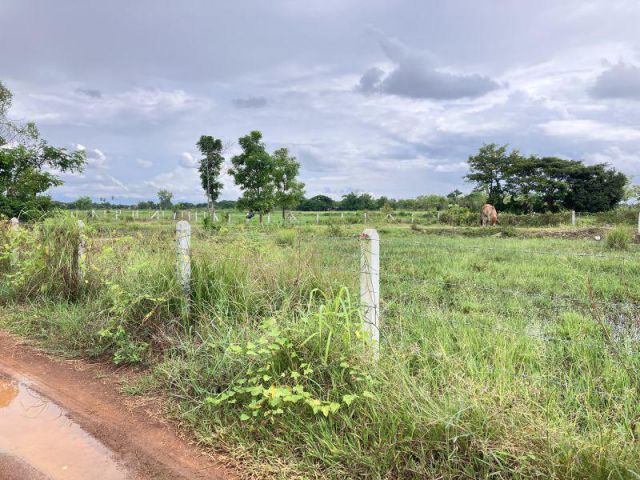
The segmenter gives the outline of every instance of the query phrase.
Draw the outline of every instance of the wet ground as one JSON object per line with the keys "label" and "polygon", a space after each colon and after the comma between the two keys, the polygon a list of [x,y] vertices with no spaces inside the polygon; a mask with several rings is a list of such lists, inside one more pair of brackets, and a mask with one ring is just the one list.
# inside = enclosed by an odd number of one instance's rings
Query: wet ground
{"label": "wet ground", "polygon": [[25,381],[0,377],[0,478],[64,480],[82,480],[92,478],[98,478],[106,480],[125,480],[131,478],[112,452],[68,417],[67,413],[59,406],[32,390]]}
{"label": "wet ground", "polygon": [[198,447],[194,438],[167,419],[165,398],[122,395],[122,380],[135,378],[136,373],[100,363],[56,358],[45,354],[17,337],[0,331],[0,480],[109,480],[116,479],[139,480],[174,480],[185,479],[232,480],[238,477],[222,463],[226,460]]}

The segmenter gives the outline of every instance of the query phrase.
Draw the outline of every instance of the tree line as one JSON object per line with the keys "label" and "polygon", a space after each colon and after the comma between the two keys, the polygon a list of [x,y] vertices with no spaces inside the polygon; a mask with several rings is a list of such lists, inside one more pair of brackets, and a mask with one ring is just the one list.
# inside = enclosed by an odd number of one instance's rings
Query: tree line
{"label": "tree line", "polygon": [[575,210],[581,212],[597,212],[611,210],[625,198],[629,178],[604,164],[586,165],[582,161],[564,159],[553,157],[524,156],[517,150],[508,151],[508,145],[499,146],[493,143],[483,145],[477,154],[468,158],[470,173],[464,178],[475,184],[475,190],[486,194],[488,202],[492,204],[499,210],[515,213],[556,212],[562,209]]}

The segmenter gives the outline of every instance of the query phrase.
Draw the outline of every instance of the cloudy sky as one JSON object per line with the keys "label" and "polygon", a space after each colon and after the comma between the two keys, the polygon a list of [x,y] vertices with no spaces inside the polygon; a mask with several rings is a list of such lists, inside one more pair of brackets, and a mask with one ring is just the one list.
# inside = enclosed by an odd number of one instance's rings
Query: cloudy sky
{"label": "cloudy sky", "polygon": [[[630,175],[640,175],[640,3],[636,0],[545,0],[527,1],[505,0],[331,0],[209,1],[109,0],[0,0],[0,78],[14,93],[13,119],[35,120],[52,144],[87,150],[90,165],[82,175],[65,175],[66,185],[53,191],[56,198],[68,200],[83,195],[127,201],[153,198],[160,187],[173,191],[177,199],[204,201],[194,164],[198,157],[194,143],[204,133],[229,141],[229,156],[237,152],[237,137],[260,129],[270,149],[286,146],[299,158],[308,195],[326,194],[337,198],[350,190],[402,198],[471,188],[463,180],[467,157],[485,142],[507,143],[527,154],[553,155],[592,162],[607,162]],[[224,198],[234,199],[238,193],[227,177]]]}

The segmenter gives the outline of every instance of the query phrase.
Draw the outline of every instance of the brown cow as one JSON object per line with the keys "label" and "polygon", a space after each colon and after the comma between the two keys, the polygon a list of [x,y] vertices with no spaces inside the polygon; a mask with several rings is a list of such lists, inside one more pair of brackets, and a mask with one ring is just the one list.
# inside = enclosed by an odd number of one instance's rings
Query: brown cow
{"label": "brown cow", "polygon": [[498,220],[497,212],[494,206],[490,204],[485,204],[482,208],[480,218],[481,220],[481,224],[483,227],[488,225],[495,226]]}

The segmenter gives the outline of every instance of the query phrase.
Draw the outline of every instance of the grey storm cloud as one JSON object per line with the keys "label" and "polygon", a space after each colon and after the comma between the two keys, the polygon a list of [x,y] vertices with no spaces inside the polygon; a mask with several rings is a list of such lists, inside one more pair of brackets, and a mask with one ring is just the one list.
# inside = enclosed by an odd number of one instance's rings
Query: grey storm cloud
{"label": "grey storm cloud", "polygon": [[266,106],[268,102],[265,97],[257,97],[252,96],[245,98],[236,98],[232,100],[233,105],[238,108],[262,108]]}
{"label": "grey storm cloud", "polygon": [[87,97],[94,98],[99,99],[97,98],[102,98],[102,93],[100,90],[96,89],[79,88],[75,90],[78,94],[83,95]]}
{"label": "grey storm cloud", "polygon": [[619,62],[611,66],[597,77],[595,83],[591,89],[591,93],[594,97],[601,98],[611,98],[634,99],[640,100],[640,66],[629,64],[623,62]]}
{"label": "grey storm cloud", "polygon": [[356,88],[364,93],[383,93],[418,99],[425,99],[448,100],[469,97],[478,97],[501,87],[497,82],[486,76],[478,74],[457,74],[442,71],[435,67],[433,56],[425,52],[414,52],[396,39],[390,38],[383,33],[376,29],[368,29],[378,39],[380,46],[389,60],[396,64],[394,69],[388,73],[377,67],[372,67],[365,71]]}
{"label": "grey storm cloud", "polygon": [[[226,159],[238,153],[237,139],[252,130],[261,130],[269,150],[285,146],[299,158],[308,197],[326,191],[335,196],[353,189],[397,198],[471,188],[463,180],[466,159],[485,142],[508,143],[526,153],[606,161],[630,175],[640,170],[640,110],[636,101],[609,101],[615,99],[640,100],[640,60],[637,36],[640,6],[636,0],[539,0],[535,2],[443,0],[272,0],[202,1],[112,0],[105,2],[0,0],[0,45],[11,46],[3,50],[1,80],[14,93],[11,117],[35,122],[49,143],[60,146],[85,145],[91,160],[85,171],[51,192],[55,199],[72,200],[80,195],[111,196],[122,202],[153,198],[159,188],[170,188],[178,200],[205,201],[197,170],[197,139],[205,133],[232,143]],[[238,192],[228,180],[221,198],[237,198]]]}

